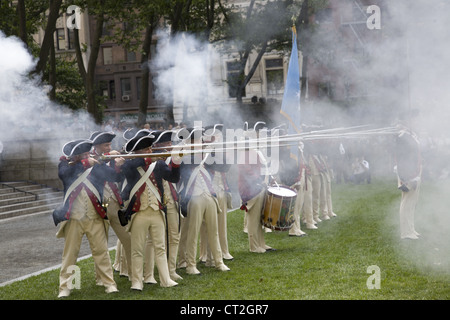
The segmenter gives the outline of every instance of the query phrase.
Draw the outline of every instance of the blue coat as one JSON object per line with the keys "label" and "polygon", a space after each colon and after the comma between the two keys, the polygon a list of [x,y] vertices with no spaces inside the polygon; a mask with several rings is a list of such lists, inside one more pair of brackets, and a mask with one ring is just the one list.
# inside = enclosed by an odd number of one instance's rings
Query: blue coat
{"label": "blue coat", "polygon": [[[144,168],[152,163],[151,158],[137,158],[128,160],[121,166],[121,170],[127,182],[126,186],[122,191],[121,196],[124,201],[130,200],[127,209],[126,207],[127,214],[125,215],[129,218],[133,213],[138,211],[135,205],[137,200],[138,202],[140,194],[135,194],[132,199],[129,199],[131,190],[139,180],[141,176],[137,169],[139,167],[144,167]],[[156,185],[161,195],[162,200],[164,195],[163,180],[173,183],[177,183],[180,178],[180,171],[179,166],[172,163],[168,165],[162,160],[158,160],[152,174],[156,183]]]}
{"label": "blue coat", "polygon": [[[106,181],[119,182],[123,180],[123,175],[111,167],[104,164],[96,165],[92,169],[92,170],[87,178],[97,190],[100,197],[101,198],[96,200],[100,206],[102,205],[104,186]],[[58,175],[63,184],[64,190],[64,195],[65,197],[69,188],[74,182],[84,171],[88,169],[88,165],[87,160],[79,161],[73,164],[69,164],[69,160],[65,157],[61,157],[58,167]],[[64,203],[54,210],[53,217],[55,225],[70,218],[70,209],[74,199],[69,197]],[[97,207],[95,203],[93,207]]]}

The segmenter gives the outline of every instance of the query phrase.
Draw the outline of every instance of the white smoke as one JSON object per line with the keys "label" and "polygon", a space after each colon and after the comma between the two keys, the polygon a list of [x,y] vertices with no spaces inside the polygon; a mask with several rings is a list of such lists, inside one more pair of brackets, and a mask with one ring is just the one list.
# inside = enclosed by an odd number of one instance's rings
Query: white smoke
{"label": "white smoke", "polygon": [[216,110],[224,97],[223,92],[225,86],[221,81],[221,76],[218,80],[214,78],[220,70],[220,55],[214,46],[207,42],[201,41],[197,39],[192,35],[185,33],[181,33],[171,37],[165,31],[158,31],[158,43],[156,56],[152,61],[153,72],[158,73],[155,77],[157,99],[165,104],[169,104],[173,103],[175,109],[181,113],[185,107],[188,112],[186,115],[191,121],[203,121],[204,124],[214,124],[216,119],[212,119],[211,114]]}
{"label": "white smoke", "polygon": [[38,77],[30,76],[30,72],[34,69],[37,60],[33,58],[21,40],[13,36],[7,37],[0,31],[0,140],[3,144],[5,152],[12,147],[20,150],[20,144],[15,142],[44,139],[55,140],[55,144],[45,145],[43,152],[47,152],[48,158],[57,162],[61,154],[61,149],[64,142],[57,139],[73,139],[88,138],[95,125],[91,118],[85,111],[73,112],[67,107],[59,105],[51,101],[48,97],[49,86],[42,84]]}
{"label": "white smoke", "polygon": [[[450,62],[447,57],[450,52],[449,35],[450,5],[448,1],[430,0],[401,1],[388,1],[385,14],[389,19],[386,26],[385,35],[376,51],[375,59],[369,71],[379,77],[397,75],[397,83],[392,83],[392,87],[384,86],[380,91],[384,99],[391,102],[392,113],[403,107],[403,114],[399,114],[419,135],[421,142],[423,161],[422,185],[415,215],[415,229],[422,235],[418,243],[411,245],[406,244],[397,246],[400,253],[423,270],[435,269],[448,271],[450,260],[450,236],[447,194],[450,192],[450,185],[448,177],[449,159],[448,144],[450,113],[448,106],[450,95],[448,88],[450,84]],[[390,217],[392,223],[398,224],[399,219],[398,214],[401,192],[393,210],[394,215]]]}

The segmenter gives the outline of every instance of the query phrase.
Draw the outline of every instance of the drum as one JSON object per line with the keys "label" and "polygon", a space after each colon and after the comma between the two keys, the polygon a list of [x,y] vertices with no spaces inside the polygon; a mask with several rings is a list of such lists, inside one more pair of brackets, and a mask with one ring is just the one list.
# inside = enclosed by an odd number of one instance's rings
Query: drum
{"label": "drum", "polygon": [[273,229],[271,230],[288,231],[292,225],[295,219],[294,212],[295,201],[297,194],[296,190],[283,186],[272,186],[267,189],[262,214],[263,226]]}

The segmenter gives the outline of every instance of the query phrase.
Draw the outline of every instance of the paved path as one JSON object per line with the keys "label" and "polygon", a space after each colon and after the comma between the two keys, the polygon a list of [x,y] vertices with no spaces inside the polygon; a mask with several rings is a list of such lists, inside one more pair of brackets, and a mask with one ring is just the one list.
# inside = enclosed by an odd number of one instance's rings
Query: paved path
{"label": "paved path", "polygon": [[[0,285],[15,279],[61,264],[61,260],[64,243],[64,239],[59,239],[55,236],[58,229],[54,224],[51,213],[47,214],[38,214],[0,220]],[[80,251],[79,258],[91,254],[87,238],[83,237],[82,245]],[[117,241],[117,237],[110,227],[108,248],[114,247]]]}
{"label": "paved path", "polygon": [[[55,236],[58,229],[54,225],[51,213],[47,214],[35,214],[6,219],[0,219],[0,286],[11,281],[45,269],[51,268],[60,265],[64,243],[64,239],[60,239]],[[87,238],[84,235],[79,255],[79,258],[91,254]],[[117,237],[110,227],[108,246],[110,248],[116,247]],[[233,194],[233,204],[235,208],[239,206],[238,195]]]}

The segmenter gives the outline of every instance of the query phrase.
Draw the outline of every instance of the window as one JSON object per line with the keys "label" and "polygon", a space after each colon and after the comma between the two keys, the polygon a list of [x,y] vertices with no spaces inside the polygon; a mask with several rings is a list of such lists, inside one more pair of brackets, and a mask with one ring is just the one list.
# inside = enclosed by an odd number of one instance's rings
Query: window
{"label": "window", "polygon": [[120,78],[121,84],[121,91],[122,97],[131,95],[131,83],[130,78],[122,78],[121,80]]}
{"label": "window", "polygon": [[[236,98],[237,94],[237,84],[239,79],[240,73],[240,64],[237,60],[233,62],[227,62],[227,75],[228,91],[229,97],[234,98]],[[242,97],[246,95],[245,88],[243,88],[241,93]]]}
{"label": "window", "polygon": [[102,34],[104,36],[112,36],[113,34],[113,30],[114,24],[112,22],[108,21],[107,21],[103,23]]}
{"label": "window", "polygon": [[126,50],[126,58],[128,62],[132,62],[136,61],[136,54],[137,53]]}
{"label": "window", "polygon": [[58,28],[60,29],[56,29],[56,34],[57,50],[66,50],[66,43],[65,30],[62,28]]}
{"label": "window", "polygon": [[99,94],[105,97],[109,98],[108,82],[106,81],[99,81],[98,88],[99,86]]}
{"label": "window", "polygon": [[75,49],[74,40],[74,31],[75,30],[71,29],[66,30],[68,31],[68,49],[71,50]]}
{"label": "window", "polygon": [[110,47],[103,47],[103,61],[104,65],[108,65],[113,63],[112,54],[112,48]]}
{"label": "window", "polygon": [[284,89],[284,80],[283,59],[281,58],[274,59],[265,59],[266,72],[267,86],[267,91],[268,95],[275,95],[283,93]]}

